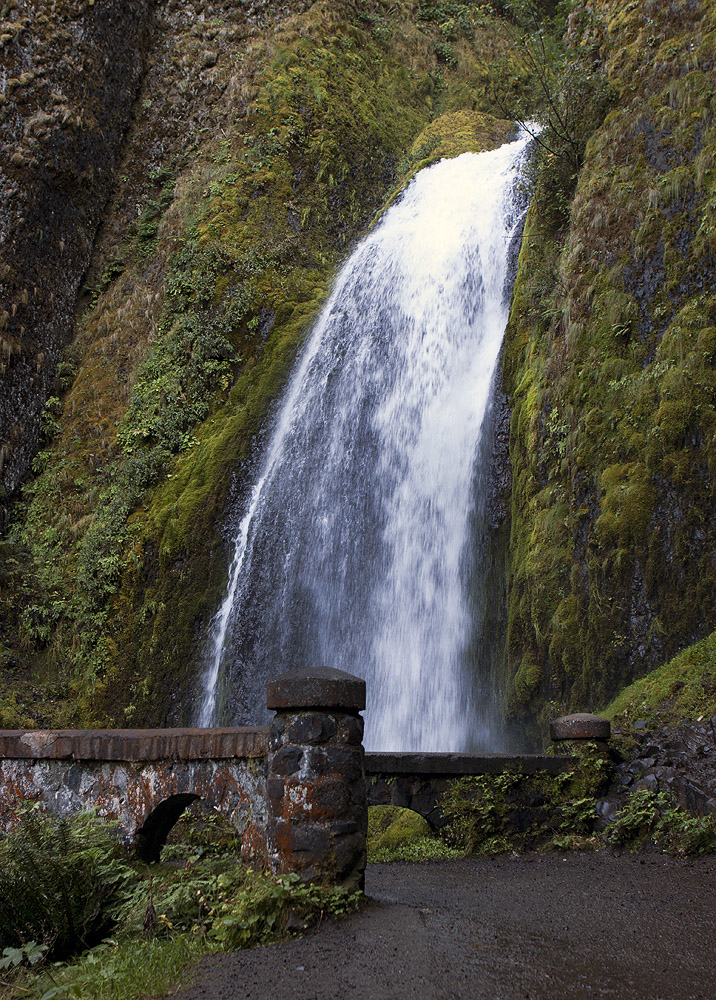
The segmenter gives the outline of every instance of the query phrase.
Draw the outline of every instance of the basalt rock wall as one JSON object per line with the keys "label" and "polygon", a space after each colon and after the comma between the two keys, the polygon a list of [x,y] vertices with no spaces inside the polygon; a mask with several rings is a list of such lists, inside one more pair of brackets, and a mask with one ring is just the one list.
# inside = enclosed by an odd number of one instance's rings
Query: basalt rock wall
{"label": "basalt rock wall", "polygon": [[114,179],[115,170],[141,76],[150,33],[152,0],[21,0],[4,6],[0,32],[0,319],[0,476],[0,529],[7,516],[6,497],[13,492],[27,470],[43,433],[43,410],[53,384],[61,351],[72,335],[76,293],[91,256],[95,234]]}
{"label": "basalt rock wall", "polygon": [[[504,372],[512,409],[509,451],[512,469],[505,696],[514,717],[533,717],[550,704],[597,711],[623,687],[702,638],[716,626],[715,436],[716,278],[715,178],[716,124],[713,77],[716,55],[716,4],[711,0],[678,0],[666,5],[643,0],[633,3],[594,3],[570,18],[565,93],[572,116],[568,124],[580,152],[578,170],[570,165],[571,147],[544,151],[527,224],[507,335]],[[713,665],[703,673],[706,688],[713,678]]]}

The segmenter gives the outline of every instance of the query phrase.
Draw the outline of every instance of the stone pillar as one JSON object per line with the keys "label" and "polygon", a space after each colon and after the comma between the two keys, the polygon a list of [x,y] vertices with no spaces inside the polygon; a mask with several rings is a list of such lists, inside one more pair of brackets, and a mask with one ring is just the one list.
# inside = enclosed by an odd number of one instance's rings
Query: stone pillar
{"label": "stone pillar", "polygon": [[611,735],[611,729],[609,720],[592,714],[584,713],[578,713],[561,717],[550,722],[550,738],[553,743],[561,743],[565,742],[579,744],[590,742],[594,743],[602,750],[607,752],[607,744]]}
{"label": "stone pillar", "polygon": [[365,708],[365,681],[344,672],[326,666],[287,673],[268,683],[267,706],[276,712],[270,731],[267,769],[269,862],[274,872],[298,872],[304,881],[340,885],[353,889],[362,887],[366,862],[367,802],[362,738],[364,723],[358,712]]}

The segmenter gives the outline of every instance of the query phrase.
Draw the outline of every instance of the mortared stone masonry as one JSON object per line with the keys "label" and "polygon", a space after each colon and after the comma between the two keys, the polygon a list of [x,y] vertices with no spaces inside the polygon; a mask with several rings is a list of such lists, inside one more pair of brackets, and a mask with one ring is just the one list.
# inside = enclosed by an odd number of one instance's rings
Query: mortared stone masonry
{"label": "mortared stone masonry", "polygon": [[366,855],[367,809],[361,710],[365,707],[365,682],[342,671],[321,667],[283,675],[269,684],[267,706],[276,712],[272,726],[204,729],[59,731],[0,731],[0,829],[11,829],[26,805],[34,800],[53,813],[66,815],[90,808],[118,823],[123,839],[148,861],[157,860],[171,828],[188,805],[198,798],[229,818],[241,834],[244,859],[277,872],[298,872],[305,880],[357,887],[362,884]]}
{"label": "mortared stone masonry", "polygon": [[363,720],[358,713],[365,708],[366,690],[364,681],[338,670],[325,667],[318,670],[298,671],[268,683],[267,706],[276,713],[270,728],[267,774],[269,862],[274,870],[298,872],[306,881],[319,881],[342,885],[351,889],[362,887],[366,860],[366,840],[368,818],[363,744]]}
{"label": "mortared stone masonry", "polygon": [[[297,872],[304,880],[360,888],[365,871],[368,804],[391,803],[415,809],[435,827],[442,825],[441,801],[451,779],[466,774],[492,774],[504,771],[559,773],[574,764],[571,756],[415,753],[364,754],[362,712],[366,702],[365,681],[342,671],[321,667],[287,673],[268,683],[267,706],[276,713],[271,726],[206,729],[54,731],[0,731],[0,830],[10,830],[28,804],[36,801],[53,814],[66,815],[90,808],[118,823],[121,836],[147,861],[157,860],[168,833],[185,808],[198,798],[230,819],[241,835],[244,860],[276,872]],[[608,723],[593,716],[571,716],[553,723],[552,739],[566,746],[581,739],[608,740]]]}

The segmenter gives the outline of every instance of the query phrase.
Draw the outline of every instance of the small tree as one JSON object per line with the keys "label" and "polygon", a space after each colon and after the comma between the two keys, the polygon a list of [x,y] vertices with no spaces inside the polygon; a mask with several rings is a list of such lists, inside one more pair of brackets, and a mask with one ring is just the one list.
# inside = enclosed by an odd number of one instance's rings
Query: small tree
{"label": "small tree", "polygon": [[[505,9],[511,19],[513,46],[505,61],[505,72],[496,75],[493,96],[503,115],[516,121],[535,139],[545,155],[542,162],[552,175],[550,180],[556,200],[569,199],[582,164],[587,141],[603,120],[612,99],[612,93],[603,71],[602,54],[605,34],[603,18],[588,9],[576,10],[573,0],[565,0],[550,11],[530,0],[506,0]],[[517,98],[511,87],[510,64],[516,59],[526,65],[534,83],[533,94],[526,100]]]}

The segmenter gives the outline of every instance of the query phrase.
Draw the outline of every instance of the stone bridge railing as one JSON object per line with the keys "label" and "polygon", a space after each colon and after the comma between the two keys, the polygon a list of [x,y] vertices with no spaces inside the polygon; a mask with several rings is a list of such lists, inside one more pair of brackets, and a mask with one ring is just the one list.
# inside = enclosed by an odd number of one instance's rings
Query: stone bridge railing
{"label": "stone bridge railing", "polygon": [[[508,769],[527,774],[539,770],[557,773],[569,767],[573,758],[553,755],[364,754],[362,742],[366,682],[336,669],[319,668],[286,674],[268,684],[267,706],[276,713],[271,726],[209,729],[53,731],[0,731],[0,829],[10,829],[28,803],[39,802],[48,811],[64,815],[90,808],[117,822],[122,836],[147,861],[157,860],[169,831],[188,804],[198,799],[229,818],[241,835],[244,859],[278,872],[297,871],[305,879],[355,887],[362,884],[366,860],[367,805],[389,803],[414,809],[437,828],[443,821],[440,805],[449,780],[460,775],[497,773]],[[573,728],[560,738],[578,738]]]}
{"label": "stone bridge railing", "polygon": [[365,682],[341,671],[321,668],[284,675],[268,684],[267,706],[276,712],[271,726],[206,729],[62,731],[0,731],[0,829],[10,829],[26,805],[34,801],[53,813],[64,815],[90,808],[118,823],[122,837],[148,861],[157,860],[168,833],[185,808],[198,798],[230,819],[242,836],[242,853],[247,861],[279,871],[298,871],[305,879],[354,886],[361,884],[365,865],[367,820],[362,719],[358,712],[365,708]]}
{"label": "stone bridge railing", "polygon": [[442,811],[442,799],[453,779],[468,776],[493,775],[510,771],[520,774],[533,774],[539,771],[554,775],[565,772],[574,766],[574,757],[566,755],[514,755],[488,754],[482,755],[439,753],[366,753],[367,792],[369,805],[393,805],[411,809],[423,816],[434,829],[442,827],[446,821]]}
{"label": "stone bridge railing", "polygon": [[243,851],[248,859],[265,858],[267,817],[265,769],[269,738],[269,727],[227,729],[128,730],[0,732],[0,825],[7,828],[27,801],[38,801],[53,814],[66,815],[85,809],[96,809],[99,814],[117,821],[124,840],[135,845],[140,856],[148,861],[157,860],[168,833],[185,808],[197,798],[228,817],[242,836]]}

